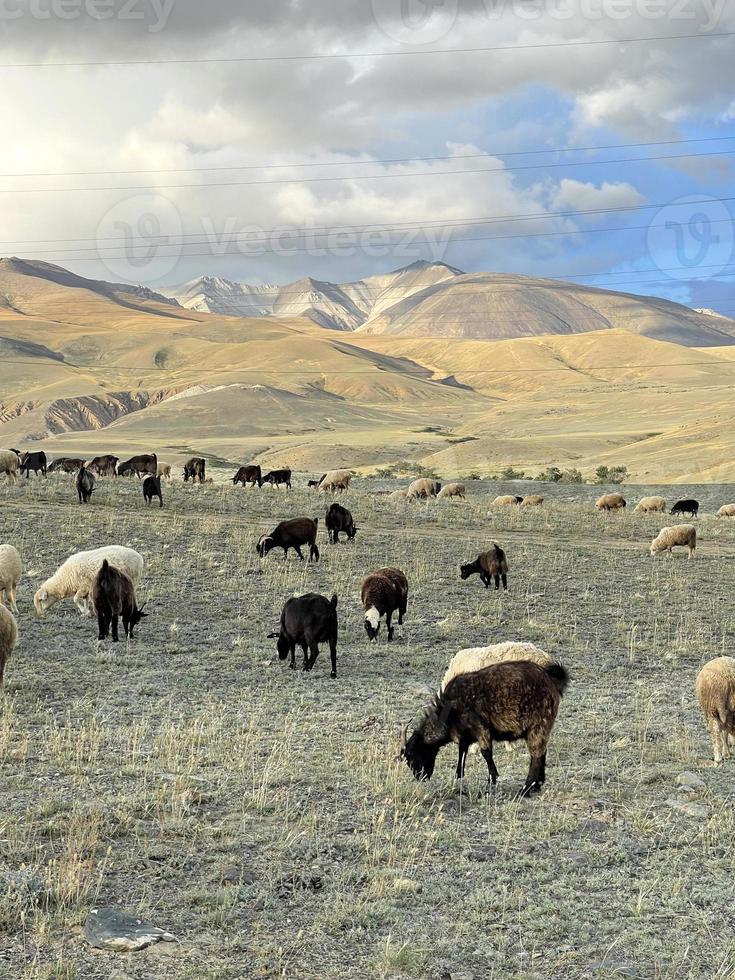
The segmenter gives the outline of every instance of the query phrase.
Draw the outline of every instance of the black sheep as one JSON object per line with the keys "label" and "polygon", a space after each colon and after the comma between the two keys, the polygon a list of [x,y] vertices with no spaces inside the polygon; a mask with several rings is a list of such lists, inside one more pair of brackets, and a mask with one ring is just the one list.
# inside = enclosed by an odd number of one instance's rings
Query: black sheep
{"label": "black sheep", "polygon": [[332,503],[327,510],[325,518],[325,523],[328,535],[328,539],[330,543],[339,543],[339,534],[342,532],[347,535],[348,540],[354,540],[357,529],[350,511],[338,503]]}
{"label": "black sheep", "polygon": [[303,671],[311,671],[319,653],[319,642],[329,642],[332,669],[330,676],[335,679],[337,672],[337,650],[338,622],[336,610],[338,599],[334,594],[331,601],[319,594],[310,593],[302,596],[291,598],[285,603],[281,616],[280,631],[268,634],[268,638],[278,638],[277,648],[279,659],[284,660],[290,655],[290,668],[295,670],[295,647],[300,646],[303,652]]}
{"label": "black sheep", "polygon": [[146,504],[149,505],[154,497],[158,497],[161,509],[163,505],[161,482],[161,477],[151,475],[146,477],[143,483],[143,494]]}
{"label": "black sheep", "polygon": [[318,528],[318,519],[313,519],[303,517],[284,521],[278,524],[270,534],[262,535],[257,544],[256,551],[261,558],[265,557],[271,550],[278,547],[283,548],[285,558],[292,547],[300,559],[304,561],[304,556],[301,550],[301,546],[309,545],[309,560],[318,561],[320,556],[319,549],[316,544],[316,539]]}

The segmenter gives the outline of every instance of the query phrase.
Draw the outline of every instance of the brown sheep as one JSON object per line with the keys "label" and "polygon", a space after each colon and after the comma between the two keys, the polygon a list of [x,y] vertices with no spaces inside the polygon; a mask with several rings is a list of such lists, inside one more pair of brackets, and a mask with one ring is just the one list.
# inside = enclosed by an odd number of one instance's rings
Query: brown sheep
{"label": "brown sheep", "polygon": [[725,504],[719,508],[715,516],[718,518],[729,517],[735,517],[735,504]]}
{"label": "brown sheep", "polygon": [[634,513],[665,513],[666,509],[666,503],[665,498],[658,496],[649,496],[641,499],[634,509]]}
{"label": "brown sheep", "polygon": [[716,765],[730,757],[730,745],[735,739],[735,658],[723,656],[709,661],[699,672],[695,685],[695,693],[712,740],[714,761]]}
{"label": "brown sheep", "polygon": [[371,642],[376,642],[379,631],[381,617],[385,615],[388,641],[393,640],[394,632],[392,617],[394,612],[398,610],[398,624],[402,625],[407,606],[408,592],[408,581],[402,571],[393,567],[385,567],[368,574],[362,583],[361,592],[363,607],[365,611],[364,624],[366,632]]}
{"label": "brown sheep", "polygon": [[609,511],[621,509],[626,507],[626,501],[622,495],[618,491],[602,495],[595,503],[595,508],[601,511]]}
{"label": "brown sheep", "polygon": [[422,499],[426,499],[437,496],[441,489],[441,483],[435,480],[426,478],[422,478],[414,481],[410,484],[407,490],[406,496],[408,500]]}
{"label": "brown sheep", "polygon": [[519,505],[523,507],[542,506],[544,501],[544,497],[537,494],[532,494],[524,497]]}
{"label": "brown sheep", "polygon": [[0,604],[0,690],[2,690],[3,684],[4,668],[12,653],[16,645],[18,637],[18,632],[16,622],[12,614],[4,606]]}
{"label": "brown sheep", "polygon": [[437,495],[437,499],[445,499],[450,498],[461,499],[465,499],[466,495],[466,488],[464,484],[455,482],[444,485]]}
{"label": "brown sheep", "polygon": [[487,589],[494,579],[495,589],[499,589],[501,578],[504,590],[507,590],[507,584],[508,562],[504,551],[497,543],[493,542],[492,548],[485,552],[480,554],[474,562],[467,563],[460,566],[460,574],[463,581],[475,574],[479,574],[482,581]]}
{"label": "brown sheep", "polygon": [[497,496],[492,502],[492,506],[518,506],[524,498],[508,494]]}

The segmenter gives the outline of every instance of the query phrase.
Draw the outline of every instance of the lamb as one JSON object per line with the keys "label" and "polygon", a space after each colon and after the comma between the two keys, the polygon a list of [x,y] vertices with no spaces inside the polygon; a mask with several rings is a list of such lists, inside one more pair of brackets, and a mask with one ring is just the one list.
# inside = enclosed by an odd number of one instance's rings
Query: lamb
{"label": "lamb", "polygon": [[92,589],[92,602],[98,618],[98,641],[106,640],[112,627],[112,638],[114,643],[119,642],[118,629],[118,618],[122,617],[125,635],[132,641],[135,626],[148,615],[137,604],[134,584],[129,576],[109,564],[108,560],[104,559],[101,567],[95,578]]}
{"label": "lamb", "polygon": [[332,667],[330,677],[337,678],[337,652],[338,622],[336,610],[338,600],[337,595],[333,595],[331,601],[319,594],[310,593],[305,595],[289,599],[283,607],[279,631],[268,634],[268,638],[278,638],[277,647],[279,659],[284,660],[290,655],[290,668],[295,670],[295,646],[300,646],[303,652],[303,670],[308,672],[312,669],[319,654],[318,643],[329,642]]}
{"label": "lamb", "polygon": [[466,493],[466,488],[464,484],[455,482],[447,484],[441,488],[437,495],[438,499],[456,498],[461,499],[465,499]]}
{"label": "lamb", "polygon": [[495,589],[499,590],[501,578],[502,579],[503,589],[507,591],[507,583],[508,563],[504,550],[494,541],[490,550],[480,554],[474,562],[467,563],[460,566],[461,579],[465,580],[474,574],[479,574],[482,581],[487,589],[494,579]]}
{"label": "lamb", "polygon": [[398,489],[389,493],[387,497],[394,499],[407,499],[408,489]]}
{"label": "lamb", "polygon": [[160,509],[163,507],[161,480],[160,476],[154,476],[150,475],[145,478],[142,488],[144,500],[148,506],[154,497],[158,497]]}
{"label": "lamb", "polygon": [[307,485],[308,489],[314,489],[319,487],[327,474],[325,473],[318,479],[312,479],[308,480]]}
{"label": "lamb", "polygon": [[5,474],[9,483],[15,483],[20,463],[18,455],[12,450],[0,450],[0,475]]}
{"label": "lamb", "polygon": [[0,691],[2,690],[5,665],[10,658],[17,643],[18,635],[17,625],[14,616],[0,603]]}
{"label": "lamb", "polygon": [[673,515],[688,515],[694,518],[698,516],[699,502],[696,500],[688,498],[677,501],[671,509],[670,514]]}
{"label": "lamb", "polygon": [[663,527],[658,535],[652,542],[650,548],[651,557],[666,551],[671,557],[673,547],[680,546],[688,547],[688,560],[695,556],[697,536],[696,528],[688,523],[674,526]]}
{"label": "lamb", "polygon": [[441,483],[435,480],[426,478],[414,480],[410,485],[407,490],[406,496],[408,500],[422,499],[426,499],[437,496],[441,489]]}
{"label": "lamb", "polygon": [[132,549],[117,544],[92,550],[79,552],[69,557],[50,578],[43,583],[34,596],[34,604],[37,615],[42,617],[46,611],[61,600],[71,597],[82,615],[91,616],[90,599],[95,579],[106,558],[117,570],[127,575],[136,587],[142,575],[144,564],[142,556]]}
{"label": "lamb", "polygon": [[666,513],[666,503],[665,498],[658,496],[649,496],[641,499],[634,509],[634,513]]}
{"label": "lamb", "polygon": [[339,544],[339,533],[344,532],[347,536],[348,540],[354,540],[357,530],[351,512],[337,503],[332,503],[328,509],[325,516],[325,523],[327,530],[329,543]]}
{"label": "lamb", "polygon": [[280,522],[270,534],[262,535],[257,544],[256,549],[259,556],[263,558],[273,549],[277,547],[283,548],[285,558],[290,548],[294,549],[300,559],[304,561],[304,556],[301,550],[302,546],[309,544],[309,561],[318,561],[320,556],[316,541],[318,529],[318,520],[302,517]]}
{"label": "lamb", "polygon": [[492,506],[514,506],[518,505],[522,502],[523,498],[515,495],[499,495],[492,502]]}
{"label": "lamb", "polygon": [[441,682],[440,691],[444,690],[453,678],[462,674],[471,673],[501,662],[530,661],[543,668],[555,662],[549,655],[532,643],[516,641],[505,641],[483,647],[464,648],[455,654],[449,664]]}
{"label": "lamb", "polygon": [[394,567],[384,567],[368,574],[362,583],[361,592],[362,603],[365,611],[364,624],[367,635],[371,642],[376,642],[379,633],[381,616],[385,616],[388,642],[392,641],[394,634],[392,618],[394,612],[398,610],[398,624],[402,625],[407,606],[408,594],[408,582],[403,572]]}
{"label": "lamb", "polygon": [[526,495],[521,501],[520,503],[520,507],[542,506],[544,501],[544,497],[537,494]]}
{"label": "lamb", "polygon": [[253,486],[257,485],[260,488],[263,484],[261,467],[255,464],[241,466],[233,478],[233,485],[240,483],[244,488],[248,482]]}
{"label": "lamb", "polygon": [[547,747],[562,696],[568,684],[568,673],[562,665],[553,663],[543,668],[529,661],[500,662],[475,672],[458,675],[436,696],[408,739],[408,725],[403,734],[400,753],[417,779],[431,779],[439,749],[452,741],[458,745],[459,755],[456,770],[457,778],[463,778],[467,751],[476,742],[488,766],[489,780],[494,787],[499,775],[493,757],[493,741],[525,741],[531,758],[528,773],[519,796],[523,797],[540,790],[544,782]]}
{"label": "lamb", "polygon": [[90,471],[82,467],[78,472],[76,478],[76,486],[78,498],[80,504],[88,504],[95,489],[95,479]]}
{"label": "lamb", "polygon": [[26,451],[21,455],[20,472],[26,474],[26,478],[29,478],[31,469],[37,477],[39,470],[45,478],[47,474],[47,458],[45,452],[41,451],[35,452],[30,452]]}
{"label": "lamb", "polygon": [[715,516],[719,519],[725,517],[735,517],[735,504],[725,504],[719,508]]}
{"label": "lamb", "polygon": [[346,491],[349,487],[352,474],[349,470],[337,470],[329,471],[321,478],[318,488],[321,492],[330,492],[335,493],[338,491]]}
{"label": "lamb", "polygon": [[614,510],[622,509],[626,507],[627,503],[624,497],[618,491],[602,495],[595,503],[595,508],[599,510],[608,512]]}
{"label": "lamb", "polygon": [[735,657],[721,656],[710,661],[703,666],[695,681],[695,693],[712,740],[714,761],[717,766],[725,759],[730,757],[730,743],[735,742]]}
{"label": "lamb", "polygon": [[23,571],[21,557],[17,550],[11,544],[0,545],[0,605],[6,602],[13,613],[18,614],[16,601],[18,585],[22,576]]}
{"label": "lamb", "polygon": [[163,462],[158,462],[156,474],[159,478],[163,478],[170,481],[172,477],[172,469],[171,464]]}

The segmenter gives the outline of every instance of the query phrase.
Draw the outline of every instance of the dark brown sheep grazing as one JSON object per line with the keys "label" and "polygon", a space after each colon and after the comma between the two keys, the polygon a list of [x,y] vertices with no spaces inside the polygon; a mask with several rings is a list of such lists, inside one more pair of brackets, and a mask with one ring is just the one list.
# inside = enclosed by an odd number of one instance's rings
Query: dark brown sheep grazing
{"label": "dark brown sheep grazing", "polygon": [[335,678],[337,674],[337,651],[338,623],[336,609],[338,600],[337,595],[333,595],[331,601],[319,594],[310,593],[299,597],[293,597],[285,603],[281,616],[280,631],[268,634],[268,638],[278,638],[277,648],[279,659],[284,660],[290,655],[290,668],[295,670],[295,646],[300,646],[303,652],[303,671],[311,671],[319,653],[319,642],[329,642],[332,669],[330,677]]}
{"label": "dark brown sheep grazing", "polygon": [[309,545],[309,560],[318,561],[320,556],[319,549],[316,544],[316,540],[318,529],[318,519],[313,520],[303,517],[281,522],[270,534],[262,535],[256,546],[256,551],[262,559],[272,550],[278,547],[283,548],[285,558],[292,547],[300,559],[304,561],[304,556],[301,550],[302,546]]}
{"label": "dark brown sheep grazing", "polygon": [[147,614],[137,607],[134,585],[130,577],[114,567],[105,559],[94,581],[92,592],[92,601],[97,614],[99,632],[97,638],[101,641],[108,638],[111,626],[113,642],[118,642],[118,618],[122,617],[126,637],[133,639],[134,628]]}
{"label": "dark brown sheep grazing", "polygon": [[364,624],[366,632],[371,642],[376,642],[379,631],[381,617],[385,615],[388,641],[393,640],[394,632],[392,617],[394,612],[398,611],[398,624],[402,625],[407,606],[408,592],[408,581],[402,571],[393,567],[386,567],[370,573],[363,581],[361,591],[363,607],[365,611]]}
{"label": "dark brown sheep grazing", "polygon": [[291,481],[292,473],[291,469],[279,469],[270,471],[262,478],[262,483],[268,483],[272,486],[277,487],[284,484],[288,489],[291,489]]}
{"label": "dark brown sheep grazing", "polygon": [[254,486],[262,487],[263,482],[261,468],[258,464],[248,464],[240,467],[233,478],[233,484],[236,485],[239,483],[244,487],[248,483]]}
{"label": "dark brown sheep grazing", "polygon": [[509,568],[505,553],[497,543],[493,543],[492,549],[480,554],[474,562],[467,563],[460,566],[461,580],[465,580],[474,574],[478,574],[487,589],[493,580],[498,591],[502,579],[503,588],[507,591],[507,576]]}
{"label": "dark brown sheep grazing", "polygon": [[94,476],[83,465],[78,472],[76,478],[76,486],[79,502],[81,504],[88,504],[95,489],[95,481]]}
{"label": "dark brown sheep grazing", "polygon": [[77,458],[71,458],[61,457],[54,460],[48,467],[48,472],[55,472],[60,471],[66,473],[74,473],[84,466],[84,460]]}
{"label": "dark brown sheep grazing", "polygon": [[184,482],[188,482],[190,478],[194,484],[198,483],[203,484],[206,478],[206,462],[204,458],[198,457],[193,457],[184,464],[183,476]]}
{"label": "dark brown sheep grazing", "polygon": [[101,476],[117,476],[117,465],[119,458],[111,454],[106,454],[95,457],[86,464],[86,469],[92,473]]}
{"label": "dark brown sheep grazing", "polygon": [[339,543],[339,533],[346,533],[348,540],[354,540],[357,529],[350,511],[337,503],[332,503],[326,512],[325,521],[329,542],[335,544]]}
{"label": "dark brown sheep grazing", "polygon": [[501,662],[478,671],[456,676],[434,700],[409,738],[407,725],[402,741],[401,754],[417,779],[431,779],[439,749],[452,741],[458,745],[459,755],[456,771],[457,778],[463,777],[467,751],[476,742],[488,766],[489,780],[495,786],[499,774],[493,758],[493,742],[525,740],[530,754],[529,771],[520,795],[525,796],[540,789],[545,780],[545,768],[547,747],[562,695],[568,683],[568,674],[560,664],[552,663],[543,668],[529,661]]}
{"label": "dark brown sheep grazing", "polygon": [[157,476],[147,476],[143,482],[143,487],[142,487],[144,499],[148,506],[154,497],[159,498],[159,505],[162,509],[163,505],[161,482],[161,478]]}
{"label": "dark brown sheep grazing", "polygon": [[26,452],[22,454],[20,462],[20,470],[21,474],[25,472],[27,480],[29,476],[32,469],[35,476],[40,471],[44,477],[47,475],[47,458],[45,452],[41,451],[35,452]]}
{"label": "dark brown sheep grazing", "polygon": [[118,467],[118,475],[123,476],[129,476],[136,475],[139,480],[142,476],[149,475],[156,476],[158,466],[157,455],[154,453],[150,454],[139,454],[122,463]]}

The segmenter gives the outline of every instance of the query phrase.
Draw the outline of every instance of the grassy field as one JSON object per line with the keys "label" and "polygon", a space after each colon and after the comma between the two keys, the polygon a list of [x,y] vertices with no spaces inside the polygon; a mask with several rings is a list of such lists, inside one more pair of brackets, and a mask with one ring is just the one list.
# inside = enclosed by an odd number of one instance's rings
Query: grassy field
{"label": "grassy field", "polygon": [[[137,481],[107,481],[87,509],[74,504],[71,477],[0,486],[0,541],[17,545],[27,567],[19,598],[21,641],[8,667],[0,728],[0,883],[24,876],[29,889],[0,888],[0,977],[27,980],[305,978],[427,978],[449,980],[536,978],[734,978],[735,944],[731,921],[735,821],[732,764],[712,768],[710,743],[694,699],[693,680],[705,660],[734,650],[735,522],[714,521],[713,511],[732,498],[728,487],[662,488],[669,501],[692,493],[703,502],[697,561],[650,559],[646,546],[669,517],[594,513],[595,487],[547,487],[543,509],[489,512],[489,501],[508,486],[471,483],[469,501],[408,504],[367,494],[382,484],[364,481],[344,498],[361,527],[354,545],[329,546],[321,531],[322,562],[312,565],[274,555],[261,562],[253,550],[259,534],[287,515],[323,515],[324,500],[306,491],[245,491],[225,485],[223,473],[215,486],[166,488],[166,509],[144,509]],[[531,640],[557,656],[573,675],[551,741],[546,790],[534,801],[514,801],[528,765],[525,746],[495,754],[501,778],[494,796],[485,795],[486,767],[471,755],[462,796],[454,782],[455,749],[443,749],[432,781],[419,785],[396,759],[400,729],[426,703],[454,651],[504,639]],[[133,644],[97,648],[95,625],[66,602],[36,620],[32,592],[72,551],[112,543],[127,544],[142,552],[148,565],[140,593],[150,612]],[[330,680],[327,650],[309,675],[288,670],[267,638],[288,595],[310,590],[339,595],[340,642],[337,680]],[[365,572],[391,562],[403,568],[410,581],[409,613],[393,644],[368,645],[362,626],[358,587]],[[93,951],[80,938],[90,908],[118,904],[173,932],[179,939],[131,955]],[[485,592],[477,578],[462,583],[457,568],[495,538],[506,548],[511,566],[509,593]],[[676,780],[688,770],[703,781],[687,791]],[[659,488],[627,487],[630,501]]]}

